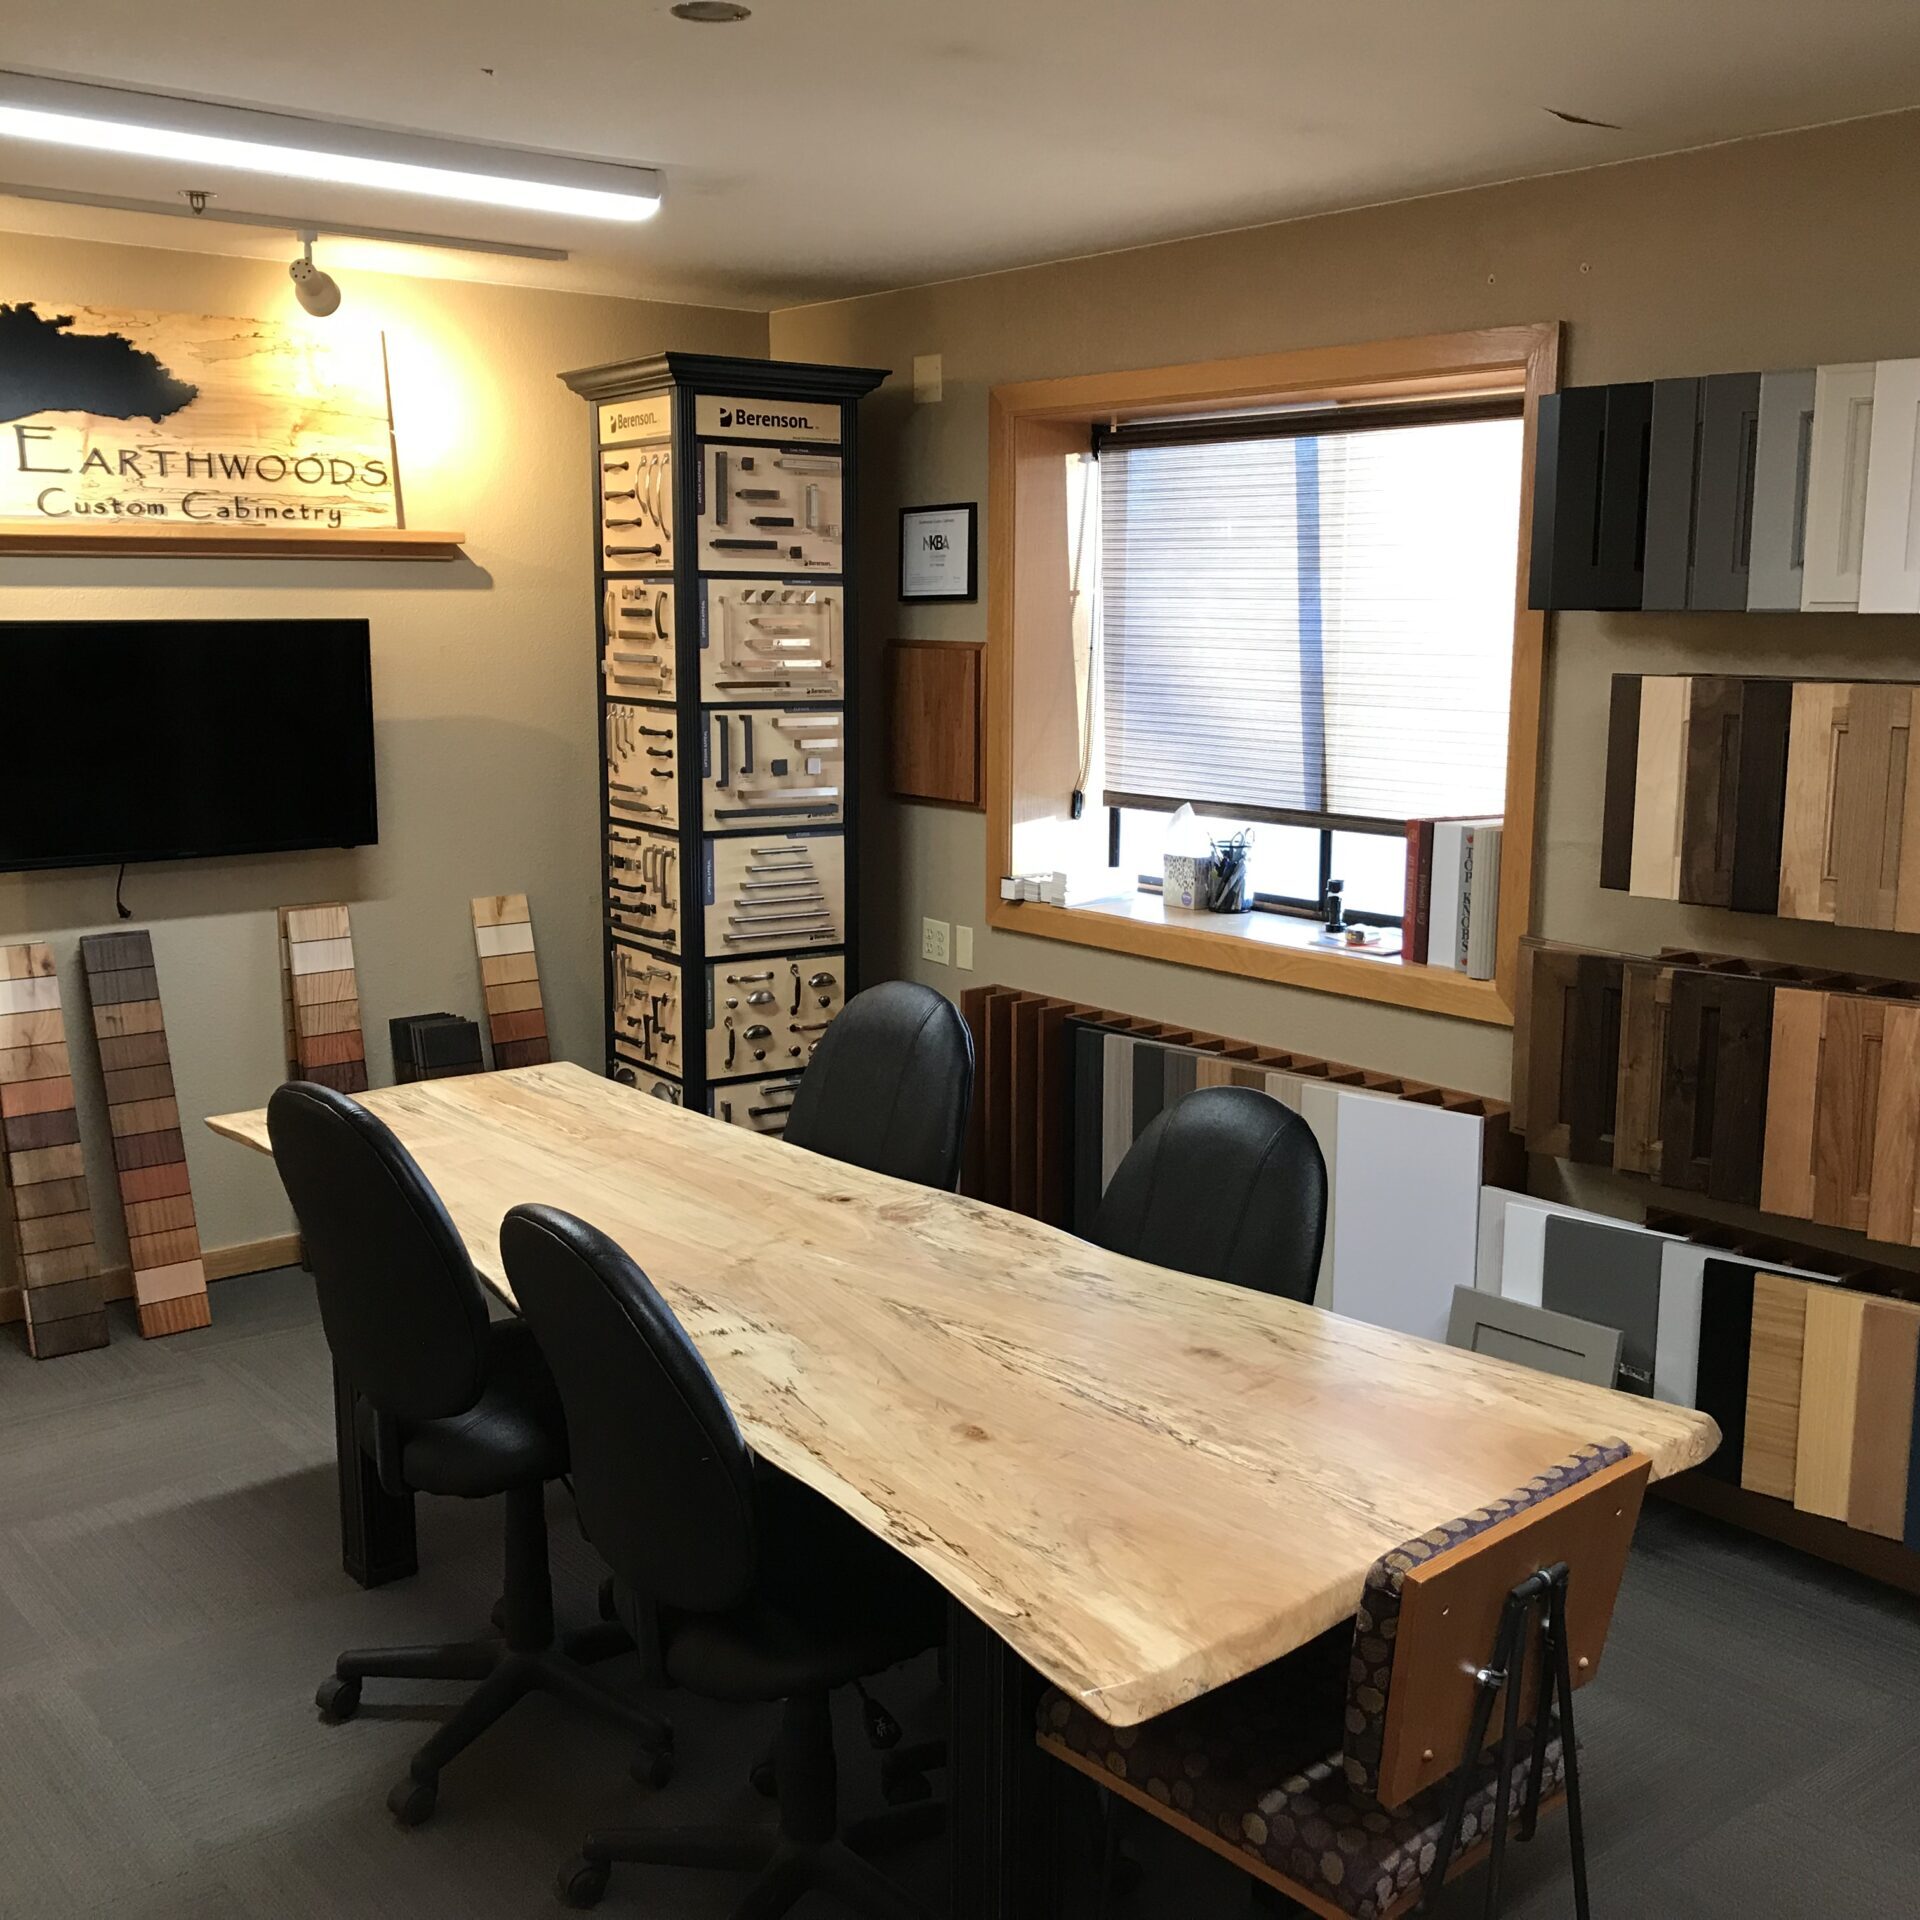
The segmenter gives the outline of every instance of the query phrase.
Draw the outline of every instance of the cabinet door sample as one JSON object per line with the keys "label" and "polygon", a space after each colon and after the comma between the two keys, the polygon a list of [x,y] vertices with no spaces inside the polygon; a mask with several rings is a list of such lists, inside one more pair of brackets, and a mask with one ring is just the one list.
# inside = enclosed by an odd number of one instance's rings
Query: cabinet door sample
{"label": "cabinet door sample", "polygon": [[1694,521],[1700,433],[1702,380],[1693,377],[1654,381],[1651,418],[1642,607],[1649,610],[1684,610],[1689,604],[1695,530]]}
{"label": "cabinet door sample", "polygon": [[1881,361],[1875,369],[1874,404],[1864,516],[1858,610],[1862,613],[1912,613],[1920,610],[1920,359]]}
{"label": "cabinet door sample", "polygon": [[1799,681],[1793,688],[1783,819],[1778,912],[1783,917],[1831,921],[1834,917],[1835,891],[1831,862],[1832,810],[1836,764],[1836,734],[1845,726],[1849,692],[1845,685]]}
{"label": "cabinet door sample", "polygon": [[1674,970],[1653,961],[1628,959],[1622,966],[1619,1061],[1615,1101],[1613,1166],[1619,1170],[1657,1176],[1662,1164],[1661,1117],[1666,1038]]}
{"label": "cabinet door sample", "polygon": [[1920,1218],[1916,1218],[1920,1183],[1920,1006],[1889,1004],[1884,1011],[1879,1081],[1871,1146],[1871,1166],[1867,1231],[1873,1239],[1900,1244],[1920,1244]]}
{"label": "cabinet door sample", "polygon": [[1823,366],[1817,370],[1805,528],[1805,555],[1801,606],[1804,611],[1854,611],[1858,608],[1870,449],[1875,403],[1875,368],[1872,362]]}
{"label": "cabinet door sample", "polygon": [[1849,994],[1826,994],[1814,1112],[1813,1155],[1814,1194],[1813,1219],[1827,1225],[1865,1231],[1867,1227],[1887,1002]]}
{"label": "cabinet door sample", "polygon": [[1661,1180],[1665,1185],[1744,1205],[1759,1203],[1764,1147],[1764,1116],[1774,988],[1764,981],[1685,970],[1674,974],[1663,1080]]}
{"label": "cabinet door sample", "polygon": [[1817,374],[1809,368],[1765,373],[1761,376],[1751,532],[1747,606],[1750,611],[1772,610],[1799,611],[1802,603],[1806,518]]}
{"label": "cabinet door sample", "polygon": [[1709,375],[1703,382],[1694,510],[1694,539],[1687,605],[1695,610],[1745,610],[1749,589],[1749,562],[1760,393],[1759,373]]}
{"label": "cabinet door sample", "polygon": [[1775,991],[1768,1076],[1760,1205],[1765,1211],[1803,1219],[1813,1218],[1815,1191],[1813,1166],[1815,1113],[1826,995],[1811,990],[1780,988]]}
{"label": "cabinet door sample", "polygon": [[1836,1288],[1809,1291],[1805,1323],[1800,1420],[1797,1440],[1794,1502],[1797,1510],[1845,1521],[1850,1501],[1866,1296]]}
{"label": "cabinet door sample", "polygon": [[1692,676],[1683,764],[1681,845],[1678,898],[1689,903],[1722,906],[1731,904],[1736,837],[1744,682],[1735,677]]}
{"label": "cabinet door sample", "polygon": [[[1791,681],[1750,679],[1743,682],[1731,888],[1727,904],[1739,911],[1777,914],[1779,904],[1781,857],[1793,691]],[[1916,875],[1915,910],[1920,914],[1920,877]]]}
{"label": "cabinet door sample", "polygon": [[1832,817],[1829,832],[1829,861],[1833,892],[1831,918],[1843,925],[1890,929],[1895,925],[1914,690],[1899,684],[1858,682],[1848,685],[1833,726]]}
{"label": "cabinet door sample", "polygon": [[1618,1075],[1622,962],[1618,956],[1554,947],[1530,940],[1522,945],[1520,1003],[1522,1014],[1515,1038],[1514,1082],[1519,1110],[1517,1120],[1530,1151],[1597,1165],[1611,1165]]}
{"label": "cabinet door sample", "polygon": [[1636,746],[1635,811],[1630,875],[1632,892],[1658,898],[1677,899],[1679,889],[1688,722],[1691,702],[1691,679],[1686,676],[1647,676],[1641,682],[1641,708]]}
{"label": "cabinet door sample", "polygon": [[1629,609],[1640,607],[1651,388],[1646,382],[1571,389],[1542,397],[1535,471],[1540,494],[1535,506],[1530,602],[1536,608]]}
{"label": "cabinet door sample", "polygon": [[1722,1434],[1721,1445],[1698,1471],[1737,1486],[1741,1478],[1745,1446],[1749,1372],[1755,1307],[1753,1266],[1735,1259],[1708,1258],[1703,1271],[1696,1405],[1715,1420]]}
{"label": "cabinet door sample", "polygon": [[1808,1283],[1783,1276],[1761,1273],[1754,1276],[1752,1324],[1746,1406],[1745,1440],[1739,1483],[1748,1491],[1790,1501],[1794,1496]]}
{"label": "cabinet door sample", "polygon": [[1604,889],[1629,890],[1631,881],[1642,680],[1639,675],[1614,675],[1611,686],[1607,756],[1604,781],[1599,883]]}
{"label": "cabinet door sample", "polygon": [[1856,1409],[1846,1519],[1849,1527],[1887,1539],[1902,1540],[1905,1528],[1917,1363],[1920,1358],[1920,1310],[1905,1302],[1870,1298],[1865,1306],[1856,1394]]}

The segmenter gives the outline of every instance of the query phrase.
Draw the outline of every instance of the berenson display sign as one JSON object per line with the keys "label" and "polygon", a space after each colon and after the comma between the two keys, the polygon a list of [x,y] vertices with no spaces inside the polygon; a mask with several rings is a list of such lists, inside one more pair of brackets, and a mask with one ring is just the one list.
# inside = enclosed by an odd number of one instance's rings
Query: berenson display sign
{"label": "berenson display sign", "polygon": [[0,521],[68,529],[165,523],[223,534],[326,532],[403,525],[383,342],[379,335],[322,335],[272,321],[115,310],[43,300],[0,302]]}

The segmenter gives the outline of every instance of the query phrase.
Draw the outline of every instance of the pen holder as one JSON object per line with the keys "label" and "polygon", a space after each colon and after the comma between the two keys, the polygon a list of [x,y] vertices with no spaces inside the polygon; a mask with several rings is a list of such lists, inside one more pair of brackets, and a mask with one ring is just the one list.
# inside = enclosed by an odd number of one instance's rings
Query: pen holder
{"label": "pen holder", "polygon": [[1225,914],[1237,914],[1245,911],[1249,842],[1245,836],[1236,836],[1233,840],[1212,843],[1212,854],[1206,868],[1204,890],[1204,903],[1208,911]]}

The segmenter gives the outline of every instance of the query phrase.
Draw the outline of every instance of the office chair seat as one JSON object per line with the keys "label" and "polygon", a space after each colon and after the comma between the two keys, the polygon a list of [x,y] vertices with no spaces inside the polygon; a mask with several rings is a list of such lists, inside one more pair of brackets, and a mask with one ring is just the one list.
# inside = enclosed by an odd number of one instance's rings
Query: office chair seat
{"label": "office chair seat", "polygon": [[[478,1401],[462,1413],[403,1426],[399,1438],[399,1473],[406,1485],[417,1492],[464,1498],[486,1498],[518,1486],[536,1485],[564,1474],[568,1467],[564,1420],[558,1395],[531,1329],[518,1320],[492,1323],[487,1332],[486,1378]],[[378,1416],[364,1400],[356,1407],[356,1429],[362,1446],[371,1456],[377,1452]]]}

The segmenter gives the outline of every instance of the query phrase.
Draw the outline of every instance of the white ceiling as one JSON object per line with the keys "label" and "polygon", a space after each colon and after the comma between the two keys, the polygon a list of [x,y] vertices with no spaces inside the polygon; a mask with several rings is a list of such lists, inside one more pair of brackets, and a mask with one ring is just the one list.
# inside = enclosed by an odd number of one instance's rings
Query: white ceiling
{"label": "white ceiling", "polygon": [[[438,271],[750,307],[780,306],[1700,145],[1920,104],[1920,6],[1901,0],[1059,0],[761,0],[746,24],[706,28],[671,19],[665,0],[85,0],[0,0],[0,65],[413,130],[660,165],[667,203],[655,221],[632,230],[231,176],[188,179],[166,166],[0,142],[0,182],[171,201],[186,187],[214,186],[217,206],[564,246],[568,264],[450,260]],[[144,216],[91,216],[4,199],[0,225],[280,257],[283,239]],[[1547,107],[1621,124],[1619,133],[1563,124]]]}

